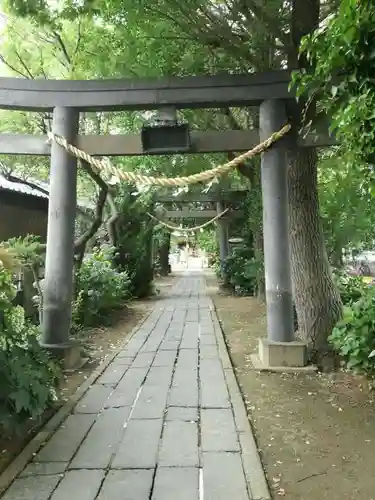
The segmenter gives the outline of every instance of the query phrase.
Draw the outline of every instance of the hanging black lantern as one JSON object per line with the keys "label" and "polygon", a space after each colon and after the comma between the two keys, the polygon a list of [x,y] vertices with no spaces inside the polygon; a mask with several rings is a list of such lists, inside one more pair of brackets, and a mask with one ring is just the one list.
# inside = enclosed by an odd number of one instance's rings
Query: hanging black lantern
{"label": "hanging black lantern", "polygon": [[154,123],[142,126],[141,135],[142,146],[144,154],[161,154],[186,153],[191,149],[190,131],[188,123],[177,123],[177,117],[175,108],[165,108],[159,111],[158,116]]}

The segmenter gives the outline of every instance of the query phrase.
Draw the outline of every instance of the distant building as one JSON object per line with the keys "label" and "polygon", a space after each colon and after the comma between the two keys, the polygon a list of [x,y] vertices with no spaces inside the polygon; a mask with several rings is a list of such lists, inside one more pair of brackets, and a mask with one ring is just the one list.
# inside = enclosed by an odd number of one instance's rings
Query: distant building
{"label": "distant building", "polygon": [[28,234],[39,235],[45,242],[47,231],[48,201],[48,195],[40,191],[21,183],[12,182],[0,175],[0,242],[13,237],[24,236]]}
{"label": "distant building", "polygon": [[[32,180],[32,183],[38,185],[42,190],[32,188],[21,182],[13,182],[0,175],[0,241],[4,241],[10,238],[22,236],[23,237],[29,234],[40,236],[42,241],[46,241],[47,231],[48,209],[48,184]],[[93,209],[92,204],[79,202],[79,206],[83,209]]]}

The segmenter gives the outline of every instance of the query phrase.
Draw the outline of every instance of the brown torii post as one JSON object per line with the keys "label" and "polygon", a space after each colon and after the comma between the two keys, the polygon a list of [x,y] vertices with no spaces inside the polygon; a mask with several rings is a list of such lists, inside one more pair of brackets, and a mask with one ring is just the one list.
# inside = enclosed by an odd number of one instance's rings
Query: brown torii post
{"label": "brown torii post", "polygon": [[[0,78],[0,109],[14,109],[54,113],[54,132],[93,155],[121,156],[145,154],[139,135],[117,136],[77,136],[79,111],[147,110],[172,106],[177,109],[218,108],[237,106],[261,105],[261,137],[273,131],[285,116],[280,115],[282,104],[267,102],[271,99],[285,100],[294,98],[288,88],[290,77],[289,71],[275,71],[259,74],[171,78],[131,81],[125,80],[74,81],[29,80],[16,78]],[[69,337],[73,264],[73,234],[76,199],[76,161],[59,146],[48,144],[46,136],[0,135],[0,154],[51,155],[50,194],[42,345],[65,352],[69,347]],[[265,266],[267,289],[268,340],[270,346],[279,348],[278,364],[300,364],[300,359],[289,355],[285,345],[295,348],[291,329],[292,322],[289,257],[289,251],[285,242],[288,238],[286,179],[286,160],[282,145],[276,145],[262,156],[262,188],[264,204]],[[190,153],[244,151],[252,148],[259,140],[259,131],[192,131]],[[332,144],[333,140],[324,133],[317,137],[299,138],[300,145],[312,147]],[[271,351],[264,357],[264,345],[260,345],[260,357],[263,365],[274,365]]]}

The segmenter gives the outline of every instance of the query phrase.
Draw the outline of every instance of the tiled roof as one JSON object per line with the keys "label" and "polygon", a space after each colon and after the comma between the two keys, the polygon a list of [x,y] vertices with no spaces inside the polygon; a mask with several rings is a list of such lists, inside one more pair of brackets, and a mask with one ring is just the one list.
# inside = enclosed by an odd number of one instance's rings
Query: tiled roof
{"label": "tiled roof", "polygon": [[[37,189],[32,188],[27,185],[20,182],[16,182],[10,181],[0,174],[0,190],[4,190],[16,192],[27,195],[45,199],[49,199],[49,195]],[[78,206],[82,209],[94,209],[95,207],[91,200],[85,199],[78,199]],[[42,189],[48,192],[49,188],[49,184],[33,179],[29,181],[38,186]]]}
{"label": "tiled roof", "polygon": [[[0,176],[0,189],[17,192],[28,195],[40,198],[48,199],[48,194],[43,193],[43,192],[36,189],[32,188],[25,184],[17,182],[10,181],[1,175]],[[33,183],[39,186],[43,189],[48,191],[48,184],[47,184],[32,180]]]}

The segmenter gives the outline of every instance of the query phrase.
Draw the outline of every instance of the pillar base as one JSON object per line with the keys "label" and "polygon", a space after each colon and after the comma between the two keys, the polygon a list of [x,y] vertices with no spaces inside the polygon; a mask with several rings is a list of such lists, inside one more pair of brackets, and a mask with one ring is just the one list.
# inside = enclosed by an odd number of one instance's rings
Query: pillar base
{"label": "pillar base", "polygon": [[45,344],[41,342],[40,346],[48,350],[52,356],[54,358],[60,362],[63,370],[66,371],[74,371],[81,368],[88,360],[82,357],[82,349],[80,343],[76,341],[72,341],[65,344]]}
{"label": "pillar base", "polygon": [[286,372],[313,372],[317,371],[317,367],[313,365],[307,365],[307,347],[305,343],[300,341],[284,342],[274,342],[267,339],[259,339],[258,349],[258,353],[251,356],[251,359],[254,369],[261,371]]}

